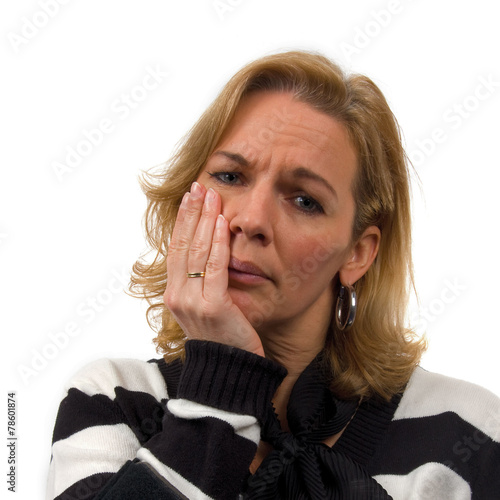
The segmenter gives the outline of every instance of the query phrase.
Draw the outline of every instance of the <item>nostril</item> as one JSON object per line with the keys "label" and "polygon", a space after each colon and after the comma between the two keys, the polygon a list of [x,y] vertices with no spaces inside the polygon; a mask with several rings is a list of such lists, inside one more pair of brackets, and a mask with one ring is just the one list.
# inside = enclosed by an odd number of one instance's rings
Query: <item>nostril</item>
{"label": "nostril", "polygon": [[229,217],[226,217],[229,222],[229,228],[232,235],[237,236],[245,235],[248,238],[258,242],[263,245],[268,244],[272,239],[272,229],[271,224],[265,214],[259,213],[254,211],[250,212],[248,210],[242,211],[236,214],[228,214]]}

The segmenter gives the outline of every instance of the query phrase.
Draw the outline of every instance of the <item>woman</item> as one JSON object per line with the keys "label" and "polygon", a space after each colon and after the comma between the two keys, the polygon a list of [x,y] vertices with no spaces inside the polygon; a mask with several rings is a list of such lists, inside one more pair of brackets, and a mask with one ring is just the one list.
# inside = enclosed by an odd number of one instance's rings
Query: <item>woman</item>
{"label": "woman", "polygon": [[157,253],[152,265],[139,261],[135,266],[132,285],[152,303],[149,312],[160,323],[156,341],[165,358],[156,361],[104,360],[85,368],[70,384],[56,421],[48,498],[222,498],[497,498],[500,491],[500,405],[497,398],[481,388],[426,372],[417,366],[425,344],[403,325],[407,298],[411,281],[409,176],[396,122],[381,92],[366,76],[345,76],[335,64],[320,55],[291,51],[257,60],[235,75],[187,136],[168,168],[144,184],[149,203],[146,220],[148,240]]}

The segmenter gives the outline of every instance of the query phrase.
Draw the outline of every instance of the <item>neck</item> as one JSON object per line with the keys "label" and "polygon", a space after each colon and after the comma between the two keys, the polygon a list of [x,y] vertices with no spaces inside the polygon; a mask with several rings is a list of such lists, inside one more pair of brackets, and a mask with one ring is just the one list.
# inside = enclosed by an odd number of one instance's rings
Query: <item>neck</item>
{"label": "neck", "polygon": [[290,350],[283,349],[281,345],[277,353],[273,348],[268,346],[265,351],[267,357],[279,363],[287,369],[288,373],[276,392],[273,398],[273,404],[283,430],[289,430],[287,419],[287,408],[291,393],[296,381],[300,375],[316,356],[320,352],[321,348],[312,349],[308,351]]}
{"label": "neck", "polygon": [[286,411],[291,392],[296,381],[301,374],[324,347],[331,317],[327,315],[321,315],[322,320],[304,321],[302,325],[287,325],[282,323],[271,328],[272,336],[266,331],[259,331],[266,357],[277,362],[286,368],[288,373],[273,398],[273,403],[283,429],[288,430],[286,418]]}

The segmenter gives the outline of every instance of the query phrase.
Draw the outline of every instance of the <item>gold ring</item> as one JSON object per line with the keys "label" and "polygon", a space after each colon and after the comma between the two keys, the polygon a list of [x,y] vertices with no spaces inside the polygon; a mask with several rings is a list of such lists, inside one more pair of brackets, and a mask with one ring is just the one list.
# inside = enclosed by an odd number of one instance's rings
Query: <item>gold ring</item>
{"label": "gold ring", "polygon": [[190,278],[205,277],[205,272],[201,272],[191,273],[187,272],[189,273],[186,273],[187,277]]}

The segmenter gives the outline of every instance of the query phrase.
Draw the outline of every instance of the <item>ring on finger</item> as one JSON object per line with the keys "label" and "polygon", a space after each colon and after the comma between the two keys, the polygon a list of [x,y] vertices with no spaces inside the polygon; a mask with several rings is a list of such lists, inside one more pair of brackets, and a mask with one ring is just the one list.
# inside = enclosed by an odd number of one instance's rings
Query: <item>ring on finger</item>
{"label": "ring on finger", "polygon": [[186,274],[188,278],[192,278],[205,277],[206,272],[199,272],[191,273],[187,272]]}

